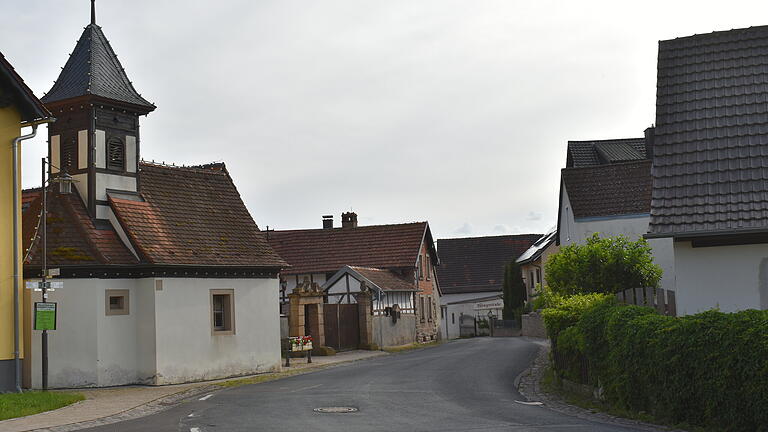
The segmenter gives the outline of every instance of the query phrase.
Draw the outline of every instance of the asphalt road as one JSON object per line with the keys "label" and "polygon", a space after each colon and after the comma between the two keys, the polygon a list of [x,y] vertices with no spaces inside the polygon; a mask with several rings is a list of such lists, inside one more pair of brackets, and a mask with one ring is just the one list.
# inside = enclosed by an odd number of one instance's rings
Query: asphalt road
{"label": "asphalt road", "polygon": [[[513,383],[517,375],[527,368],[538,350],[536,342],[521,338],[477,338],[448,343],[437,347],[380,357],[275,381],[223,390],[201,400],[197,397],[161,413],[142,418],[91,429],[89,431],[145,432],[270,431],[343,432],[348,431],[630,431],[635,429],[590,421],[558,413],[541,406],[524,405],[517,402],[526,400],[515,390]],[[359,411],[351,413],[320,413],[313,410],[324,407],[354,407]]]}

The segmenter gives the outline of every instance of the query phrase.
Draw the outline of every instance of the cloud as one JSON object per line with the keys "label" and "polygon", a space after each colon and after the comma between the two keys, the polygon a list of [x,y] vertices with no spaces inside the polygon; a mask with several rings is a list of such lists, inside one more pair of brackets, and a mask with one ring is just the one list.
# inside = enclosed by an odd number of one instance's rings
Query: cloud
{"label": "cloud", "polygon": [[493,227],[493,232],[497,234],[506,234],[510,232],[510,228],[506,225],[502,224],[498,224]]}
{"label": "cloud", "polygon": [[463,225],[456,229],[454,231],[455,234],[466,235],[473,233],[473,229],[472,225],[467,222],[466,221]]}
{"label": "cloud", "polygon": [[530,211],[527,216],[526,219],[526,220],[533,221],[537,221],[542,219],[542,213],[538,212]]}

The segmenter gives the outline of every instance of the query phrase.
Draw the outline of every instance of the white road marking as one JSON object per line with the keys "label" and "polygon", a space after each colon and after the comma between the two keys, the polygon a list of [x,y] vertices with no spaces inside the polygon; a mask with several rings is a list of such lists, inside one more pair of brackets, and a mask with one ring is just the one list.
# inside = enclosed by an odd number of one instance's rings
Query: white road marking
{"label": "white road marking", "polygon": [[199,399],[200,401],[204,401],[212,397],[213,395],[214,394],[209,394],[200,398]]}
{"label": "white road marking", "polygon": [[525,405],[538,406],[543,405],[543,403],[538,401],[532,402],[521,401],[515,400],[516,403]]}
{"label": "white road marking", "polygon": [[307,390],[315,388],[322,386],[322,384],[319,384],[311,386],[305,387],[304,387],[293,390],[290,392],[297,392],[305,390]]}
{"label": "white road marking", "polygon": [[200,429],[196,427],[192,427],[191,429],[190,427],[190,432],[200,432]]}

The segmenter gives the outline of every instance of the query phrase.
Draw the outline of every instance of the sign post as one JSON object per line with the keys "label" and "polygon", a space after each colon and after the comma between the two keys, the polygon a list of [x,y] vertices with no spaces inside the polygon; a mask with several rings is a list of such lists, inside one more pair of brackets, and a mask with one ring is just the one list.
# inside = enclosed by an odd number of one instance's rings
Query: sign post
{"label": "sign post", "polygon": [[56,330],[57,316],[57,302],[34,302],[34,330]]}

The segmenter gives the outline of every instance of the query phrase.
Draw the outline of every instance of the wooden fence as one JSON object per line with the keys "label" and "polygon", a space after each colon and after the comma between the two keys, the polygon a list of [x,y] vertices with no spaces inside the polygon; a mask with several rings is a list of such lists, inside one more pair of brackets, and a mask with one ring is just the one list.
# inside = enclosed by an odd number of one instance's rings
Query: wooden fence
{"label": "wooden fence", "polygon": [[659,288],[644,287],[646,288],[631,288],[618,293],[617,297],[619,301],[627,304],[652,307],[657,310],[660,314],[670,316],[677,316],[676,311],[675,292],[670,290],[666,290]]}

